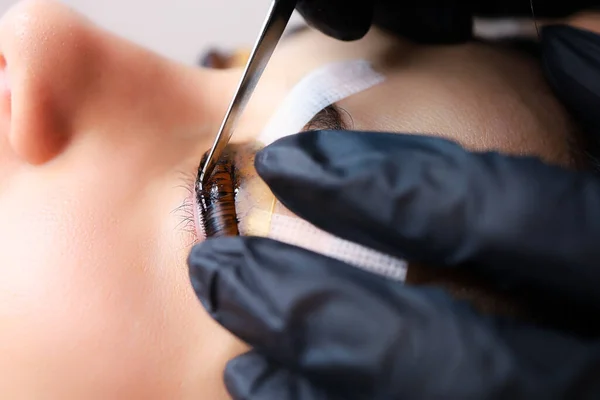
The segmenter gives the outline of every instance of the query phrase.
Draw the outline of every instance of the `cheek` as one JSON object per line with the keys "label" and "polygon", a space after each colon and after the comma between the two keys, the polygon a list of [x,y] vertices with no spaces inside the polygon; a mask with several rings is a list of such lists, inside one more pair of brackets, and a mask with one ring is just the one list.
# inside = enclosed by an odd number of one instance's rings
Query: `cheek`
{"label": "cheek", "polygon": [[[98,398],[182,398],[186,388],[183,383],[193,358],[201,352],[202,340],[218,330],[204,314],[189,285],[185,265],[186,248],[181,240],[169,230],[133,211],[107,207],[86,207],[99,201],[82,193],[79,197],[55,195],[40,199],[40,192],[32,190],[30,184],[27,191],[16,188],[0,199],[0,237],[4,249],[0,255],[0,354],[0,372],[3,376],[0,393],[12,393],[19,389],[18,397],[38,398],[40,392],[56,394],[57,398]],[[22,388],[32,391],[23,397]],[[216,370],[213,382],[220,382]]]}

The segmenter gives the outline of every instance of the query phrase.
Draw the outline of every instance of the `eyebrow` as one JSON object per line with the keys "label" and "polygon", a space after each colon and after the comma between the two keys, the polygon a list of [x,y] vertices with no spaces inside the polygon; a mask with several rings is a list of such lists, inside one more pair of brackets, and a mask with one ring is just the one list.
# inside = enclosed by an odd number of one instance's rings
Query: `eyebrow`
{"label": "eyebrow", "polygon": [[[315,115],[304,127],[303,131],[324,130],[347,130],[351,129],[352,123],[352,119],[349,113],[334,103],[324,108]],[[347,119],[351,120],[348,123]]]}

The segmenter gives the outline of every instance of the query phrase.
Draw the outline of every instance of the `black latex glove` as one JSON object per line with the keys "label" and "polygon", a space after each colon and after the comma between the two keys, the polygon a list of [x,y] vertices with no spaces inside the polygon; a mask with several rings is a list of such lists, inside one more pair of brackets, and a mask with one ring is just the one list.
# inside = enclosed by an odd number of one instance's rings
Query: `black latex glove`
{"label": "black latex glove", "polygon": [[309,24],[328,35],[341,40],[355,40],[364,36],[373,24],[386,30],[419,43],[433,43],[438,44],[459,43],[469,40],[472,36],[472,15],[487,17],[532,17],[532,7],[537,18],[557,18],[600,5],[600,0],[575,0],[563,2],[534,0],[532,4],[526,0],[465,1],[451,0],[299,0],[297,8]]}
{"label": "black latex glove", "polygon": [[597,8],[600,4],[600,0],[574,0],[568,1],[540,0],[528,0],[524,1],[520,0],[472,0],[467,2],[471,5],[474,15],[485,17],[532,17],[532,13],[538,18],[559,18],[568,16],[577,12]]}
{"label": "black latex glove", "polygon": [[472,19],[470,9],[466,3],[453,0],[299,0],[297,6],[298,10],[310,25],[328,35],[341,40],[358,40],[366,34],[372,25],[376,25],[391,32],[420,43],[454,43],[463,42],[471,38],[472,30]]}
{"label": "black latex glove", "polygon": [[[253,351],[230,362],[225,373],[226,384],[235,399],[313,400],[318,399],[557,399],[600,398],[600,346],[596,343],[517,323],[484,317],[436,289],[411,288],[324,256],[264,238],[239,237],[207,241],[195,247],[189,258],[191,277],[196,294],[214,319],[253,347]],[[509,158],[493,153],[473,154],[450,142],[438,138],[393,134],[323,131],[285,137],[260,152],[256,158],[257,171],[284,205],[303,218],[336,235],[395,256],[446,268],[466,269],[486,277],[503,288],[522,289],[600,308],[600,245],[600,182],[593,176],[552,167],[532,158]]]}
{"label": "black latex glove", "polygon": [[297,4],[297,10],[304,17],[308,24],[328,35],[341,40],[354,40],[359,39],[365,35],[371,27],[374,9],[374,1],[362,0],[299,0]]}
{"label": "black latex glove", "polygon": [[[364,399],[599,398],[599,344],[520,324],[483,317],[437,290],[407,287],[316,254],[266,239],[236,238],[207,241],[195,248],[189,259],[194,289],[215,320],[253,346],[255,350],[232,361],[226,371],[226,384],[236,399]],[[507,158],[494,154],[469,154],[456,145],[439,139],[398,135],[322,132],[287,138],[265,149],[257,159],[257,170],[283,202],[295,212],[319,226],[338,235],[394,255],[448,268],[463,268],[487,277],[503,288],[522,289],[593,307],[600,307],[598,256],[600,187],[595,177],[550,167],[532,159]],[[570,28],[554,27],[543,30],[543,52],[548,73],[557,91],[593,132],[599,125],[597,77],[598,35]]]}
{"label": "black latex glove", "polygon": [[582,124],[588,141],[587,145],[593,147],[591,151],[598,151],[600,140],[600,81],[600,34],[567,26],[556,25],[542,29],[542,52],[546,75],[559,97],[571,110]]}

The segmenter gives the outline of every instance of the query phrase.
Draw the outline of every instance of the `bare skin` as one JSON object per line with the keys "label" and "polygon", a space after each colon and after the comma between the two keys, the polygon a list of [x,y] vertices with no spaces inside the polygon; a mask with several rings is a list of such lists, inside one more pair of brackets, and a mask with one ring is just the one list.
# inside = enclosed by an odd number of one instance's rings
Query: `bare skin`
{"label": "bare skin", "polygon": [[[228,399],[221,377],[226,362],[246,347],[214,323],[203,310],[190,288],[185,260],[195,236],[180,225],[185,217],[175,210],[189,197],[189,186],[201,157],[209,146],[237,82],[240,70],[218,71],[199,69],[174,63],[96,27],[80,15],[55,2],[38,0],[18,3],[0,20],[0,53],[3,61],[0,128],[0,233],[3,243],[0,260],[0,392],[3,398],[85,399]],[[534,154],[554,163],[569,165],[568,136],[571,129],[565,112],[549,94],[535,61],[515,51],[476,44],[448,47],[421,47],[374,32],[358,43],[338,43],[312,31],[289,41],[278,51],[236,133],[236,141],[252,140],[291,88],[314,67],[340,59],[367,58],[387,77],[387,83],[340,102],[353,117],[355,128],[408,132],[427,132],[451,137],[471,149],[496,149],[515,154]]]}

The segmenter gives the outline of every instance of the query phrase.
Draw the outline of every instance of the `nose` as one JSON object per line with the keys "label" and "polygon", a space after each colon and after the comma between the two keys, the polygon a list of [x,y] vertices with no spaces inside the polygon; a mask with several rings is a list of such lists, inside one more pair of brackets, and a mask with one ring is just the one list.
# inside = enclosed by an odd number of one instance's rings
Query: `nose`
{"label": "nose", "polygon": [[[7,90],[0,90],[0,113],[9,123],[6,131],[11,152],[26,163],[37,165],[46,163],[67,151],[85,135],[98,134],[100,123],[104,141],[113,139],[122,142],[135,142],[132,132],[143,135],[143,141],[165,147],[161,142],[167,132],[172,133],[175,124],[197,128],[204,123],[201,103],[209,103],[197,89],[198,70],[171,62],[104,31],[68,7],[51,0],[27,0],[14,5],[0,21],[0,68],[8,83]],[[147,125],[150,117],[153,129],[150,133]]]}
{"label": "nose", "polygon": [[15,5],[6,13],[0,22],[0,52],[2,56],[2,72],[7,81],[7,88],[0,99],[3,117],[9,121],[8,136],[10,145],[17,155],[28,162],[35,164],[44,163],[59,154],[65,147],[70,139],[70,118],[81,104],[81,95],[85,90],[93,73],[89,68],[94,65],[94,55],[91,48],[88,29],[78,16],[67,8],[51,1],[25,1]]}

